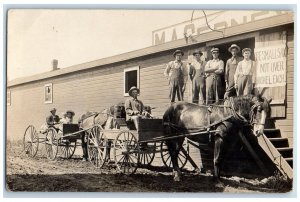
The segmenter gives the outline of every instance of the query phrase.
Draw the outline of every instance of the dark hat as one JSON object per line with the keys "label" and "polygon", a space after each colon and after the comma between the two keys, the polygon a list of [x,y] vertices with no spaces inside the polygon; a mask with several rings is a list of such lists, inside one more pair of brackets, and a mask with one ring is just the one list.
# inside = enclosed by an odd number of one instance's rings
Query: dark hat
{"label": "dark hat", "polygon": [[180,50],[176,50],[173,54],[174,58],[176,55],[176,54],[180,53],[183,57],[184,53],[184,52]]}
{"label": "dark hat", "polygon": [[230,53],[232,49],[235,48],[239,51],[237,52],[240,52],[240,47],[238,45],[234,44],[232,44],[228,49],[228,50]]}
{"label": "dark hat", "polygon": [[55,111],[56,111],[56,108],[52,108],[50,111],[50,112]]}
{"label": "dark hat", "polygon": [[133,86],[132,86],[128,92],[129,95],[132,96],[131,94],[133,90],[137,90],[137,91],[139,95],[140,91],[137,87]]}
{"label": "dark hat", "polygon": [[65,114],[71,113],[73,117],[75,114],[72,110],[67,110]]}
{"label": "dark hat", "polygon": [[242,53],[243,55],[245,51],[253,52],[252,51],[250,48],[244,48],[243,50],[242,48]]}
{"label": "dark hat", "polygon": [[219,48],[212,48],[211,50],[212,54],[214,52],[219,52]]}
{"label": "dark hat", "polygon": [[196,54],[200,54],[201,57],[203,54],[201,51],[194,51],[193,53],[194,57]]}

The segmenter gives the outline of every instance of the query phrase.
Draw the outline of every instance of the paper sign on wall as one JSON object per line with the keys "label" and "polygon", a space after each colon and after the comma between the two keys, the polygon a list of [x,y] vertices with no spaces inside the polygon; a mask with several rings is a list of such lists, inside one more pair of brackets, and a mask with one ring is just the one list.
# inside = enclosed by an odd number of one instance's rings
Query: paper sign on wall
{"label": "paper sign on wall", "polygon": [[256,47],[254,52],[255,54],[256,62],[257,66],[256,67],[256,87],[269,87],[282,86],[286,85],[286,46],[285,44],[281,44],[279,45],[257,48]]}

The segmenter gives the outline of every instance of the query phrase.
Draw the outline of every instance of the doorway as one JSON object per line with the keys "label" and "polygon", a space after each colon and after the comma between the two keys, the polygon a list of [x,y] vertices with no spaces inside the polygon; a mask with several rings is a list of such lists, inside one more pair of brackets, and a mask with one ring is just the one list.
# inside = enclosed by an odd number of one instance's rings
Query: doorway
{"label": "doorway", "polygon": [[[219,48],[220,55],[219,53],[219,59],[223,60],[224,64],[224,70],[225,72],[226,65],[226,61],[233,56],[231,54],[228,50],[229,47],[233,44],[234,44],[238,45],[241,49],[241,50],[238,54],[238,56],[242,57],[242,49],[246,48],[250,48],[252,50],[251,59],[254,60],[254,54],[255,42],[255,38],[253,37],[254,38],[249,38],[241,40],[224,43],[217,44],[212,47],[208,47],[208,53],[207,60],[211,60],[212,58],[212,57],[210,50],[214,47]],[[224,74],[222,74],[221,79],[222,83],[222,87],[223,91],[221,94],[221,99],[223,99],[226,88],[224,76]]]}

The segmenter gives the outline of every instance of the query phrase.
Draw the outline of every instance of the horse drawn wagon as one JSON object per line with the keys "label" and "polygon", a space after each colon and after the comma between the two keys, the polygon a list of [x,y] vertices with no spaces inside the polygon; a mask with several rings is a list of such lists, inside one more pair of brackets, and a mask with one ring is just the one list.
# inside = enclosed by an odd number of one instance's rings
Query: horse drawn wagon
{"label": "horse drawn wagon", "polygon": [[[82,144],[78,143],[83,139],[83,135],[87,145],[88,160],[97,168],[101,168],[106,164],[114,163],[119,170],[123,173],[128,174],[134,173],[139,166],[149,166],[153,161],[156,154],[160,154],[164,165],[171,168],[172,164],[167,146],[164,140],[163,120],[158,118],[152,119],[140,119],[139,124],[139,130],[132,128],[132,125],[121,118],[116,118],[120,126],[119,128],[104,129],[103,125],[96,123],[87,128],[81,128],[79,124],[62,124],[59,126],[51,126],[44,132],[38,131],[32,124],[26,128],[23,139],[24,150],[26,155],[30,157],[35,157],[39,149],[41,144],[44,145],[45,153],[49,160],[54,160],[59,156],[63,158],[71,158],[75,152],[76,148]],[[189,147],[186,142],[182,148],[178,157],[180,168],[185,166],[189,157]]]}
{"label": "horse drawn wagon", "polygon": [[77,141],[80,137],[80,132],[78,124],[60,124],[55,126],[51,126],[44,131],[37,131],[33,125],[29,125],[26,129],[23,138],[23,144],[24,150],[26,155],[30,157],[35,157],[39,149],[40,144],[44,144],[46,155],[48,159],[53,160],[59,155],[64,158],[71,158],[75,152],[76,148],[78,145],[78,141]]}
{"label": "horse drawn wagon", "polygon": [[75,151],[78,139],[86,138],[88,158],[91,163],[97,168],[101,168],[106,165],[113,162],[121,173],[130,174],[135,172],[139,166],[151,164],[156,153],[160,153],[164,164],[173,168],[174,180],[180,180],[180,170],[189,160],[194,167],[197,167],[189,156],[189,147],[187,143],[183,147],[185,138],[198,143],[207,142],[207,137],[213,135],[214,140],[213,156],[214,154],[214,175],[220,178],[220,168],[223,161],[222,152],[224,145],[223,141],[232,130],[244,139],[243,135],[240,131],[246,128],[253,132],[258,136],[263,136],[264,125],[269,107],[270,100],[263,99],[258,96],[248,96],[231,98],[220,103],[208,106],[201,106],[194,104],[183,102],[179,102],[172,105],[166,110],[162,119],[157,118],[147,119],[139,119],[137,130],[132,128],[125,118],[114,117],[117,127],[104,127],[102,120],[107,120],[107,116],[100,116],[104,113],[97,113],[87,117],[83,120],[81,124],[64,124],[62,132],[58,132],[55,128],[51,127],[43,134],[37,132],[35,128],[31,125],[26,129],[24,136],[24,147],[25,153],[33,158],[36,154],[40,143],[44,143],[47,157],[52,160],[58,155],[67,158],[71,158]]}

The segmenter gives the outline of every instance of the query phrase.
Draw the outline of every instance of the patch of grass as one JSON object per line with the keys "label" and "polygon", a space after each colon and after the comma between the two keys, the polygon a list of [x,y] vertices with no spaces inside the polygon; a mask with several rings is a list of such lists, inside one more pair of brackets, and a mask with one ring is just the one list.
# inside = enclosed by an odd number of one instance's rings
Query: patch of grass
{"label": "patch of grass", "polygon": [[275,171],[274,175],[266,179],[266,183],[265,181],[264,186],[265,187],[272,189],[276,192],[278,192],[283,193],[288,192],[292,190],[292,186],[293,186],[292,180],[288,179],[287,177],[282,175],[280,172],[276,171]]}
{"label": "patch of grass", "polygon": [[7,148],[14,147],[23,147],[23,140],[21,139],[19,140],[8,140],[6,141],[7,147]]}

